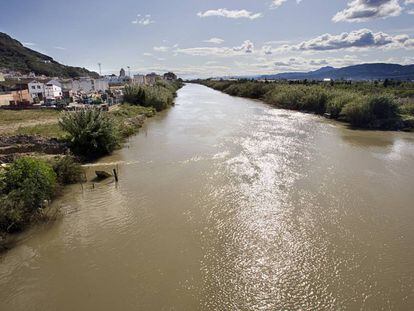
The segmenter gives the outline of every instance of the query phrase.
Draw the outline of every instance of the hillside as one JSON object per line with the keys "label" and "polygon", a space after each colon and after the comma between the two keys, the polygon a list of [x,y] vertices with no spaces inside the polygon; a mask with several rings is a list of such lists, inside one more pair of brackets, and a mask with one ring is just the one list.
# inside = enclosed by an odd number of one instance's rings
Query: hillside
{"label": "hillside", "polygon": [[305,79],[312,80],[321,80],[325,78],[353,80],[382,80],[386,79],[403,80],[414,80],[414,65],[407,65],[405,66],[397,64],[375,63],[370,64],[362,64],[340,68],[324,67],[315,71],[305,72],[298,72],[282,73],[271,75],[265,75],[258,77],[262,79],[266,78],[269,79],[282,79],[301,80]]}
{"label": "hillside", "polygon": [[38,75],[54,76],[61,77],[68,77],[73,78],[83,76],[99,77],[99,75],[84,68],[68,66],[63,65],[57,62],[53,58],[25,47],[18,41],[5,34],[0,32],[0,68],[27,73],[33,72]]}

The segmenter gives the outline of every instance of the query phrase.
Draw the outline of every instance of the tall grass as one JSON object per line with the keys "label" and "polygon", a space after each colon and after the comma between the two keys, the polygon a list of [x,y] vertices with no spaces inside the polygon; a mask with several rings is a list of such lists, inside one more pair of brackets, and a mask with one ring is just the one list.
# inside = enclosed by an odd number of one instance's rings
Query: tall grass
{"label": "tall grass", "polygon": [[386,87],[373,83],[351,83],[347,82],[335,84],[302,83],[296,82],[282,82],[270,83],[244,80],[234,81],[217,81],[205,80],[200,83],[231,95],[257,99],[261,99],[268,103],[281,108],[304,111],[319,114],[328,114],[331,118],[344,120],[358,127],[385,129],[398,129],[411,126],[402,121],[401,114],[413,116],[414,106],[414,95],[402,104],[398,104],[396,97],[409,95],[414,84],[406,83],[401,83],[396,87]]}
{"label": "tall grass", "polygon": [[160,111],[167,108],[172,105],[173,105],[174,99],[176,95],[176,91],[182,86],[180,82],[171,82],[159,81],[153,86],[144,86],[146,85],[138,86],[126,86],[124,93],[124,102],[134,105],[139,105],[145,107],[152,107],[156,109],[156,111]]}

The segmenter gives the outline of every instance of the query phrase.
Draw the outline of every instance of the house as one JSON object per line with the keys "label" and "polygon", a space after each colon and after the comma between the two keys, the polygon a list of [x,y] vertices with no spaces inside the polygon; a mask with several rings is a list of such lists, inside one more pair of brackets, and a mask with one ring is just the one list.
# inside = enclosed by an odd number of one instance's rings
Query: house
{"label": "house", "polygon": [[73,86],[72,88],[73,92],[78,93],[87,94],[93,92],[93,80],[90,78],[78,78],[80,79],[73,80]]}
{"label": "house", "polygon": [[136,75],[134,75],[132,81],[133,84],[138,85],[144,85],[146,82],[145,76],[140,74]]}
{"label": "house", "polygon": [[28,83],[28,90],[30,94],[32,100],[37,100],[41,101],[45,98],[45,94],[44,83],[34,80]]}
{"label": "house", "polygon": [[163,76],[163,79],[169,81],[173,81],[177,80],[177,76],[172,72],[167,72],[169,73],[165,73]]}
{"label": "house", "polygon": [[93,90],[96,92],[104,92],[109,89],[109,82],[104,79],[94,79],[93,82]]}
{"label": "house", "polygon": [[59,81],[55,80],[50,80],[50,81],[46,83],[44,88],[45,90],[45,98],[48,99],[61,99],[63,96],[62,89],[62,85]]}
{"label": "house", "polygon": [[154,85],[160,77],[160,76],[155,73],[150,73],[145,76],[145,84],[150,85]]}
{"label": "house", "polygon": [[115,75],[108,75],[110,76],[105,76],[103,79],[109,83],[109,85],[114,85],[127,84],[131,82],[132,80],[129,76],[119,77]]}
{"label": "house", "polygon": [[0,92],[0,106],[7,106],[11,104],[21,103],[24,102],[28,103],[32,103],[32,99],[28,89],[14,89],[12,90],[7,91],[3,92]]}

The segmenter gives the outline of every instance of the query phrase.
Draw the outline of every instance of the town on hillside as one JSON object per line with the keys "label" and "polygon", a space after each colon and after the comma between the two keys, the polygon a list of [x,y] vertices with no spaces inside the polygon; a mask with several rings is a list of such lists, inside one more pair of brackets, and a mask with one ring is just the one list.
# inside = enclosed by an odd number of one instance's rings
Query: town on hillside
{"label": "town on hillside", "polygon": [[54,109],[59,108],[72,109],[88,107],[90,105],[100,105],[106,107],[122,102],[124,89],[127,85],[144,86],[154,86],[159,80],[172,81],[177,80],[177,76],[172,72],[168,72],[162,75],[154,73],[129,75],[122,67],[118,76],[114,74],[102,76],[98,78],[87,77],[73,78],[75,79],[57,77],[37,76],[33,73],[28,74],[7,70],[0,70],[0,109],[36,109],[45,108]]}

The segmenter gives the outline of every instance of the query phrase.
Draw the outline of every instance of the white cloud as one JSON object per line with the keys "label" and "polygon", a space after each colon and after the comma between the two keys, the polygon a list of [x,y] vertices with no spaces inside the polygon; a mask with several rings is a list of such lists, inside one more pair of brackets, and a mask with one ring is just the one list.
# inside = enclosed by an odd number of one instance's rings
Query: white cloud
{"label": "white cloud", "polygon": [[58,46],[54,46],[54,49],[61,50],[66,50],[66,48],[64,47]]}
{"label": "white cloud", "polygon": [[194,56],[213,56],[222,57],[239,56],[251,54],[254,52],[254,43],[249,40],[245,40],[240,46],[230,47],[200,47],[182,48],[178,48],[173,52]]}
{"label": "white cloud", "polygon": [[170,48],[166,46],[154,46],[153,49],[154,51],[159,52],[167,52]]}
{"label": "white cloud", "polygon": [[226,41],[220,38],[214,37],[215,38],[211,38],[207,40],[204,40],[203,42],[215,44],[221,44],[225,42]]}
{"label": "white cloud", "polygon": [[414,10],[408,10],[407,13],[411,15],[414,15]]}
{"label": "white cloud", "polygon": [[146,52],[142,54],[144,55],[142,56],[148,56],[146,57],[153,56],[153,54],[151,53]]}
{"label": "white cloud", "polygon": [[242,44],[242,45],[237,47],[233,47],[233,50],[236,51],[244,51],[246,53],[252,53],[254,49],[254,44],[249,40],[245,40]]}
{"label": "white cloud", "polygon": [[[279,7],[284,3],[288,1],[289,0],[272,0],[271,6],[270,7],[271,9],[275,9]],[[303,1],[301,0],[296,0],[296,4],[297,2],[298,4]]]}
{"label": "white cloud", "polygon": [[363,22],[378,18],[385,18],[393,16],[397,16],[401,14],[402,10],[398,0],[354,0],[348,3],[348,7],[342,11],[339,12],[331,19],[335,22],[340,22],[344,21],[349,22]]}
{"label": "white cloud", "polygon": [[345,32],[338,35],[326,34],[317,37],[300,43],[296,45],[286,45],[278,49],[280,51],[286,51],[290,50],[301,51],[326,51],[361,48],[381,47],[394,48],[412,48],[408,40],[413,40],[407,35],[398,35],[394,36],[381,32],[374,32],[368,29],[362,29],[353,31],[349,33]]}
{"label": "white cloud", "polygon": [[151,15],[149,14],[148,14],[144,16],[140,16],[142,15],[138,14],[136,19],[131,22],[134,24],[138,24],[143,26],[147,26],[153,23],[155,23],[156,22],[151,19]]}
{"label": "white cloud", "polygon": [[414,4],[414,0],[405,0],[405,4]]}
{"label": "white cloud", "polygon": [[262,48],[263,54],[267,55],[271,55],[272,53],[272,47],[269,45],[264,45]]}
{"label": "white cloud", "polygon": [[32,42],[23,42],[22,44],[25,46],[35,46],[36,44]]}
{"label": "white cloud", "polygon": [[199,12],[198,11],[197,16],[204,18],[207,17],[211,17],[215,16],[229,18],[233,19],[246,18],[252,20],[262,17],[262,13],[253,13],[249,11],[243,9],[241,10],[228,10],[224,8],[219,8],[221,9],[213,10],[208,10],[204,12]]}
{"label": "white cloud", "polygon": [[283,4],[283,3],[287,1],[288,0],[273,0],[272,3],[271,7],[273,8],[277,8]]}

